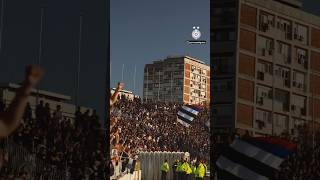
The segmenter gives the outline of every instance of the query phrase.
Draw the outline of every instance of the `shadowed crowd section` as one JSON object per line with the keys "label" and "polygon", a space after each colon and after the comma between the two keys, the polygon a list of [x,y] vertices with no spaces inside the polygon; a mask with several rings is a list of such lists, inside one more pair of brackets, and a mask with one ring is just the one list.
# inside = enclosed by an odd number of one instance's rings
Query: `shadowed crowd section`
{"label": "shadowed crowd section", "polygon": [[[89,110],[82,112],[80,108],[76,110],[74,119],[68,118],[62,116],[62,111],[60,107],[50,108],[50,104],[46,103],[44,106],[42,102],[36,108],[33,113],[30,106],[26,107],[22,123],[18,129],[6,139],[2,139],[2,156],[3,161],[0,175],[0,179],[14,179],[18,178],[45,179],[106,179],[107,170],[106,161],[106,154],[107,154],[105,138],[99,118],[95,113],[95,111],[91,112]],[[0,111],[4,110],[5,106],[2,101]],[[26,157],[32,157],[33,160],[26,159]]]}

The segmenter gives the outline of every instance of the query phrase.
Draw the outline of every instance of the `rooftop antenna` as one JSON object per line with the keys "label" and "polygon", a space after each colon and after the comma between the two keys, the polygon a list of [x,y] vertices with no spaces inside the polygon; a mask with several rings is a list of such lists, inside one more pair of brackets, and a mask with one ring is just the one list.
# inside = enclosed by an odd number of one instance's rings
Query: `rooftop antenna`
{"label": "rooftop antenna", "polygon": [[6,0],[2,0],[1,6],[0,25],[0,55],[2,52],[2,37],[4,26],[4,12],[5,6],[4,8],[5,4],[4,1]]}
{"label": "rooftop antenna", "polygon": [[122,76],[121,80],[123,83],[124,70],[124,63],[122,66]]}
{"label": "rooftop antenna", "polygon": [[78,54],[77,71],[77,75],[76,86],[76,90],[75,103],[77,107],[79,104],[79,96],[80,80],[81,63],[81,52],[82,36],[82,30],[83,16],[84,15],[80,14],[79,19],[79,31],[78,48]]}
{"label": "rooftop antenna", "polygon": [[133,81],[134,79],[133,84],[134,82],[133,86],[134,84],[133,91],[135,94],[136,92],[136,66],[135,64],[134,73],[134,78]]}
{"label": "rooftop antenna", "polygon": [[[42,44],[43,32],[44,16],[44,9],[45,8],[41,7],[41,11],[40,24],[39,41],[39,49],[38,60],[37,64],[40,65],[41,65],[42,55]],[[36,99],[36,104],[39,104],[39,88],[37,88]]]}

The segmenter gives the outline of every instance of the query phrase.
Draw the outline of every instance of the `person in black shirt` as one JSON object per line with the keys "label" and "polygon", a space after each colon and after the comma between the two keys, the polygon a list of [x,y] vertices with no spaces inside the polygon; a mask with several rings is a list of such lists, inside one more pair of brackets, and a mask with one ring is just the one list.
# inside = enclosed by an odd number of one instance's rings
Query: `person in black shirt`
{"label": "person in black shirt", "polygon": [[0,113],[4,112],[5,108],[6,108],[5,105],[5,104],[1,98],[0,100]]}
{"label": "person in black shirt", "polygon": [[177,177],[178,175],[176,170],[179,163],[179,160],[176,160],[172,166],[173,176],[173,180],[177,180],[179,178]]}
{"label": "person in black shirt", "polygon": [[23,118],[25,121],[29,121],[32,125],[33,124],[32,119],[32,110],[29,102],[28,102],[26,107],[25,110]]}

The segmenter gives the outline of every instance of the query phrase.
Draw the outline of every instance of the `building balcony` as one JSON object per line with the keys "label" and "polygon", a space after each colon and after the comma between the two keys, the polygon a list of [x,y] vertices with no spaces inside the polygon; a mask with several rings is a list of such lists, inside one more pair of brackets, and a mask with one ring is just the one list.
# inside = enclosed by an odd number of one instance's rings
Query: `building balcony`
{"label": "building balcony", "polygon": [[291,87],[290,80],[288,79],[279,78],[275,78],[274,80],[274,84],[276,87],[283,88],[290,88]]}
{"label": "building balcony", "polygon": [[260,71],[257,71],[257,79],[264,82],[265,83],[269,85],[271,85],[273,81],[273,75],[272,75],[269,73],[264,72]]}
{"label": "building balcony", "polygon": [[254,123],[254,128],[266,134],[272,134],[272,127],[271,118],[269,121],[271,122],[265,121],[267,120],[256,119]]}
{"label": "building balcony", "polygon": [[306,107],[302,107],[297,105],[291,105],[291,112],[292,114],[297,116],[298,117],[306,116]]}
{"label": "building balcony", "polygon": [[269,57],[269,59],[273,58],[274,50],[272,49],[268,49],[264,47],[260,47],[259,49],[258,47],[258,55],[260,56],[268,59]]}
{"label": "building balcony", "polygon": [[294,81],[292,83],[292,89],[294,89],[296,91],[302,92],[306,92],[307,86],[306,84],[301,83]]}
{"label": "building balcony", "polygon": [[[287,55],[278,53],[275,53],[274,59],[276,63],[277,63],[285,65],[290,65],[291,61],[291,57]],[[287,53],[290,54],[290,53],[291,52]]]}
{"label": "building balcony", "polygon": [[275,100],[274,103],[274,110],[278,112],[289,112],[289,104],[278,101]]}
{"label": "building balcony", "polygon": [[296,55],[293,65],[296,67],[294,68],[304,69],[302,70],[307,70],[308,68],[308,57],[304,55],[299,55],[297,57]]}
{"label": "building balcony", "polygon": [[261,107],[265,109],[271,110],[272,108],[272,98],[264,97],[257,97],[256,100],[256,104]]}

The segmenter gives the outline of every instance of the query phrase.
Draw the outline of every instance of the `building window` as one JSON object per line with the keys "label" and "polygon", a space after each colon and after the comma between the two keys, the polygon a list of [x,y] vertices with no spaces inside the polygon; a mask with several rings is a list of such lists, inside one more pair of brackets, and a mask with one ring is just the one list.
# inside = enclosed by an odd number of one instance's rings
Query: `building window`
{"label": "building window", "polygon": [[305,80],[305,74],[301,72],[295,71],[293,73],[293,77],[292,86],[296,88],[301,90],[305,90],[306,89]]}
{"label": "building window", "polygon": [[259,25],[259,29],[264,32],[266,32],[272,28],[270,27],[275,27],[275,17],[272,15],[265,12],[260,12],[260,14],[259,21],[260,19]]}
{"label": "building window", "polygon": [[299,65],[303,66],[306,70],[308,67],[308,59],[307,50],[299,48],[296,48],[296,61]]}
{"label": "building window", "polygon": [[301,42],[303,44],[307,44],[308,42],[308,29],[307,27],[296,23],[294,26],[294,31],[293,29],[294,33],[294,40]]}
{"label": "building window", "polygon": [[282,18],[279,18],[277,21],[277,29],[281,31],[285,35],[285,39],[290,40],[292,40],[292,23],[289,21]]}

